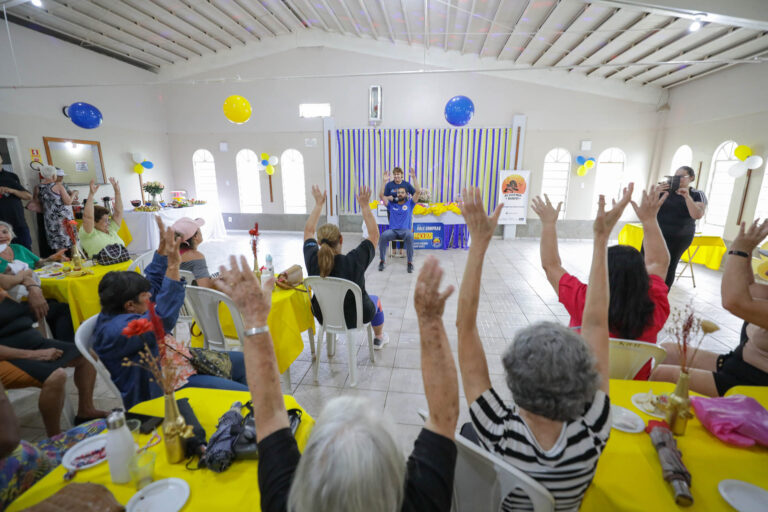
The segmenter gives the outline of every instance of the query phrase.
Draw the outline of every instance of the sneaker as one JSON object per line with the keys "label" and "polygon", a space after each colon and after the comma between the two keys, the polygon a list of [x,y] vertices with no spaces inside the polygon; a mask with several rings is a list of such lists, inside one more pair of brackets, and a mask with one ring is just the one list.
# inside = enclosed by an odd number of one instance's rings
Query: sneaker
{"label": "sneaker", "polygon": [[378,269],[379,271],[383,271],[385,267],[385,262],[382,260],[379,265]]}
{"label": "sneaker", "polygon": [[381,337],[380,338],[378,337],[374,338],[374,349],[377,350],[381,350],[389,341],[389,337],[387,333],[382,333]]}
{"label": "sneaker", "polygon": [[409,273],[413,273],[414,269],[414,266],[410,261],[407,266],[407,272]]}
{"label": "sneaker", "polygon": [[400,258],[404,258],[405,256],[405,255],[404,251],[400,250],[398,253],[398,257]]}

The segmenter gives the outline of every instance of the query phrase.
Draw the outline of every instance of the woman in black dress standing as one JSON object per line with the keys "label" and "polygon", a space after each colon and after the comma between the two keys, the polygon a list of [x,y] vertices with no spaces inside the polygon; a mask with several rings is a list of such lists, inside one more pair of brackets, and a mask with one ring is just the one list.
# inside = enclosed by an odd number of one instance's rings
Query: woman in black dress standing
{"label": "woman in black dress standing", "polygon": [[658,211],[657,219],[670,254],[670,262],[665,281],[667,287],[671,288],[676,276],[676,268],[681,257],[693,240],[696,221],[704,216],[707,203],[705,193],[690,186],[696,176],[694,170],[690,166],[681,166],[674,174],[680,177],[679,186],[676,190],[670,190],[670,181],[661,182],[662,192],[670,191],[669,196]]}

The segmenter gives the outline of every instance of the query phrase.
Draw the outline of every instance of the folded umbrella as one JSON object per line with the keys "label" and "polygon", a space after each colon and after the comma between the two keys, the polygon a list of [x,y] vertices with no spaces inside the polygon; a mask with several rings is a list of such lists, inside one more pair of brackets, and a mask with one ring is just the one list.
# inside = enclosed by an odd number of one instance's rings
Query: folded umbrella
{"label": "folded umbrella", "polygon": [[200,461],[200,465],[217,472],[223,472],[230,466],[235,457],[234,444],[243,429],[242,424],[243,418],[241,413],[242,405],[239,401],[234,403],[230,409],[220,417],[217,425],[217,429],[211,437],[204,455]]}
{"label": "folded umbrella", "polygon": [[694,502],[690,491],[691,479],[690,473],[682,462],[681,453],[678,449],[673,435],[666,422],[660,421],[650,421],[646,429],[651,438],[658,455],[661,465],[664,479],[672,486],[675,496],[675,502],[681,506],[690,506]]}
{"label": "folded umbrella", "polygon": [[184,418],[186,424],[193,427],[193,436],[186,439],[186,457],[197,456],[202,456],[206,448],[206,432],[198,420],[190,404],[188,397],[177,400],[178,407],[180,412]]}

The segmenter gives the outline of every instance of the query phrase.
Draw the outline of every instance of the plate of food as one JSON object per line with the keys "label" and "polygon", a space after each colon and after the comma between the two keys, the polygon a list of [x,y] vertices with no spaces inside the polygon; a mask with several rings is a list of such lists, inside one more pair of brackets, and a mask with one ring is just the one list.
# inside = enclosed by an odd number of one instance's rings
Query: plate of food
{"label": "plate of food", "polygon": [[631,400],[633,405],[642,412],[649,415],[657,418],[664,419],[666,416],[665,408],[668,401],[668,394],[655,394],[651,391],[644,393],[638,393],[632,396]]}
{"label": "plate of food", "polygon": [[79,442],[66,451],[62,460],[62,465],[69,470],[80,470],[92,467],[101,463],[106,459],[106,435],[100,435],[88,438]]}

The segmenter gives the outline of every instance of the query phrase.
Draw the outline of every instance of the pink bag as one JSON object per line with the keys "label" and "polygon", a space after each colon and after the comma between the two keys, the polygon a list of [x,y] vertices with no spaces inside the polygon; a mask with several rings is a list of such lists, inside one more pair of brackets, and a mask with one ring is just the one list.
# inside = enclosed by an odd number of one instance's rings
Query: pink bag
{"label": "pink bag", "polygon": [[722,441],[742,447],[748,447],[758,443],[768,447],[768,411],[753,398],[742,395],[734,395],[729,397],[708,398],[704,397],[695,397],[691,398],[697,417],[706,428]]}

